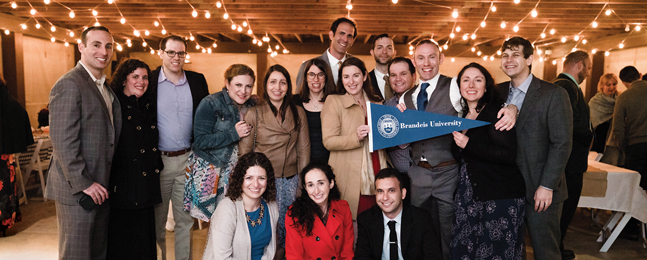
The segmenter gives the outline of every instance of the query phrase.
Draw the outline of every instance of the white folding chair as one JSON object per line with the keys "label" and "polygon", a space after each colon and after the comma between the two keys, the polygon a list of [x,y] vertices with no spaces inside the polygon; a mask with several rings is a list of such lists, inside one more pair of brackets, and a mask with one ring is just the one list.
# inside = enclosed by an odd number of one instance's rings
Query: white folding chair
{"label": "white folding chair", "polygon": [[22,191],[23,196],[19,199],[19,204],[23,203],[28,204],[28,202],[24,183],[23,178],[20,161],[20,153],[15,153],[14,156],[16,165],[15,172],[17,182],[19,182],[20,187]]}
{"label": "white folding chair", "polygon": [[[40,139],[36,145],[36,147],[33,153],[29,164],[26,168],[25,172],[27,175],[27,181],[32,171],[37,171],[39,175],[38,176],[40,179],[40,186],[42,193],[44,201],[48,201],[44,196],[46,184],[45,183],[46,179],[44,178],[43,171],[48,170],[51,159],[52,153],[52,144],[50,139]],[[31,187],[27,187],[28,189]]]}

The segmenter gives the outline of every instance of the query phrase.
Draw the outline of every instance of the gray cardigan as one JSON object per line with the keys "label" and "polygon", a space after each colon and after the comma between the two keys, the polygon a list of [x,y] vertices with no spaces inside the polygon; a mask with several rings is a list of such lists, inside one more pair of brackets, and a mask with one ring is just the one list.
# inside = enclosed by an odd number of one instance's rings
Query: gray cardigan
{"label": "gray cardigan", "polygon": [[[242,198],[233,201],[226,196],[218,205],[212,217],[206,247],[203,256],[203,260],[222,260],[226,259],[251,260],[251,241],[248,226],[246,220],[245,211]],[[271,221],[272,233],[272,237],[269,244],[265,249],[262,260],[269,260],[273,259],[276,251],[276,239],[277,223],[279,215],[278,207],[275,201],[267,202]]]}

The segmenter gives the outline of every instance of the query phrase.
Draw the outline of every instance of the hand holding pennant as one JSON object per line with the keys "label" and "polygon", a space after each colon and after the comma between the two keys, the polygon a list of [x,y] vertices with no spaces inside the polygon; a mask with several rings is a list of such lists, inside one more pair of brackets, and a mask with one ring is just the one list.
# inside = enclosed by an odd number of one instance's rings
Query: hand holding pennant
{"label": "hand holding pennant", "polygon": [[386,148],[439,136],[466,129],[474,128],[489,124],[489,122],[474,120],[451,116],[412,110],[407,110],[400,112],[398,108],[389,106],[374,104],[367,101],[367,109],[368,121],[370,129],[369,136],[369,147],[371,152],[375,150]]}

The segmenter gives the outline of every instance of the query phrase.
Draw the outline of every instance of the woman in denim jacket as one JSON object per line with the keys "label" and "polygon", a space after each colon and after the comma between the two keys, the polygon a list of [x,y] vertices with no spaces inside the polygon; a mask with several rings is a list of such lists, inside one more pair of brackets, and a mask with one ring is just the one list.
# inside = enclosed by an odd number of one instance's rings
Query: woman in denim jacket
{"label": "woman in denim jacket", "polygon": [[248,109],[256,104],[250,99],[255,79],[255,74],[249,66],[242,64],[233,64],[225,72],[225,87],[222,91],[209,95],[202,100],[197,108],[194,120],[194,141],[188,164],[186,176],[184,207],[194,217],[208,222],[213,214],[218,203],[223,199],[229,184],[229,176],[238,159],[238,142],[242,138],[251,134],[251,125],[242,120]]}

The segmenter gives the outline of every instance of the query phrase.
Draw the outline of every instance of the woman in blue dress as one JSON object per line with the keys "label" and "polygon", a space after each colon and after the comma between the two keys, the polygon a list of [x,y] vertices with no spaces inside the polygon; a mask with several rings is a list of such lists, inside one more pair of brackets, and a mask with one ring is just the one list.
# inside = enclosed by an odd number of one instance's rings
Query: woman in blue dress
{"label": "woman in blue dress", "polygon": [[491,124],[459,132],[453,132],[455,142],[452,147],[452,151],[457,160],[461,162],[459,185],[454,199],[455,217],[452,230],[451,259],[522,259],[525,186],[523,178],[516,164],[517,144],[515,128],[509,131],[497,131],[494,126],[497,120],[497,113],[504,104],[497,97],[494,81],[489,72],[482,66],[476,63],[471,63],[462,69],[457,78],[462,98],[463,116],[468,119],[490,122]]}

